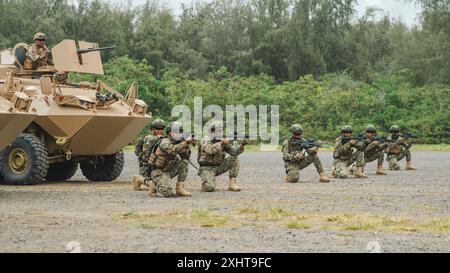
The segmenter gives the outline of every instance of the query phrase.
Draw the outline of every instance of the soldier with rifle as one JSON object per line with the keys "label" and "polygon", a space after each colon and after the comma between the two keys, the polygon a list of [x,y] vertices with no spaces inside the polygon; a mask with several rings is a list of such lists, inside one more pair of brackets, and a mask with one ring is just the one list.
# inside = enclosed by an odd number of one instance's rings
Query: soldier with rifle
{"label": "soldier with rifle", "polygon": [[307,140],[302,138],[303,130],[302,126],[298,124],[291,125],[292,136],[284,141],[282,148],[283,158],[285,164],[286,176],[285,181],[289,183],[298,183],[300,178],[300,171],[312,164],[315,166],[320,178],[320,182],[325,183],[331,182],[325,173],[321,162],[317,154],[318,150],[322,146],[313,140]]}
{"label": "soldier with rifle", "polygon": [[350,125],[345,125],[341,130],[341,136],[338,137],[335,142],[334,153],[333,152],[334,161],[332,169],[333,176],[340,179],[344,179],[348,178],[349,174],[349,169],[351,169],[351,163],[356,162],[357,169],[355,174],[355,178],[368,178],[364,173],[363,166],[364,168],[364,154],[365,144],[363,143],[364,139],[364,136],[353,137],[353,131]]}
{"label": "soldier with rifle", "polygon": [[[202,181],[202,190],[205,192],[214,192],[216,189],[216,177],[229,172],[229,185],[228,190],[234,192],[238,192],[242,190],[238,185],[237,179],[239,174],[240,164],[238,156],[244,152],[245,147],[248,143],[245,135],[241,136],[236,132],[233,139],[223,138],[224,126],[222,121],[214,121],[210,127],[210,134],[202,139],[199,147],[198,162],[200,166],[199,171],[199,175]],[[233,142],[239,140],[241,141],[239,145],[234,145]]]}
{"label": "soldier with rifle", "polygon": [[[173,122],[168,125],[165,130],[165,136],[155,148],[149,160],[149,163],[152,167],[151,177],[156,186],[157,193],[158,193],[167,198],[172,197],[190,197],[191,193],[186,190],[186,182],[188,174],[189,163],[188,161],[191,155],[190,145],[195,141],[192,139],[187,139],[183,138],[183,125],[179,122]],[[177,182],[172,181],[177,176]]]}
{"label": "soldier with rifle", "polygon": [[411,159],[411,153],[410,149],[414,142],[417,137],[409,133],[401,134],[400,126],[395,125],[390,128],[391,134],[389,138],[391,142],[387,147],[386,151],[387,155],[387,159],[389,163],[389,170],[400,170],[400,166],[398,164],[399,161],[406,157],[406,170],[417,170],[412,164]]}
{"label": "soldier with rifle", "polygon": [[155,119],[151,124],[151,133],[146,136],[142,139],[138,141],[135,149],[135,153],[138,158],[139,165],[140,175],[133,177],[133,189],[138,192],[143,184],[149,188],[149,194],[151,197],[157,194],[156,187],[154,183],[151,179],[152,166],[148,163],[151,155],[154,151],[155,147],[161,142],[164,136],[164,131],[166,127],[165,122],[160,119]]}
{"label": "soldier with rifle", "polygon": [[[378,161],[376,175],[386,175],[383,168],[384,158],[384,154],[387,146],[390,141],[387,137],[377,137],[377,128],[373,125],[368,125],[366,128],[366,134],[362,135],[363,139],[361,145],[364,149],[364,167],[368,163],[376,160]],[[353,167],[355,162],[353,158],[349,163]]]}

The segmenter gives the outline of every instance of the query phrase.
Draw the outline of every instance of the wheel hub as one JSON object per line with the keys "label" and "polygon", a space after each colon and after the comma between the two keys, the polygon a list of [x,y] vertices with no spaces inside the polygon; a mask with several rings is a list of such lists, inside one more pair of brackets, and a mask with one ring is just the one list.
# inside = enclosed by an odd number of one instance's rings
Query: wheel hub
{"label": "wheel hub", "polygon": [[9,156],[9,165],[12,171],[18,174],[19,174],[23,173],[26,169],[28,165],[28,158],[27,154],[23,149],[19,148],[14,148],[16,149],[12,150]]}

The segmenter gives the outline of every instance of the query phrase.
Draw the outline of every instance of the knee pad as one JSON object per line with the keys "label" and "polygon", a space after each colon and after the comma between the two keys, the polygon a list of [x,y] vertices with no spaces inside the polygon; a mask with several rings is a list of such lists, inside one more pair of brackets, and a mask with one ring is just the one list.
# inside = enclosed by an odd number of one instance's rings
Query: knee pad
{"label": "knee pad", "polygon": [[203,184],[202,186],[202,190],[205,192],[213,192],[215,191],[215,187],[213,187],[209,185]]}

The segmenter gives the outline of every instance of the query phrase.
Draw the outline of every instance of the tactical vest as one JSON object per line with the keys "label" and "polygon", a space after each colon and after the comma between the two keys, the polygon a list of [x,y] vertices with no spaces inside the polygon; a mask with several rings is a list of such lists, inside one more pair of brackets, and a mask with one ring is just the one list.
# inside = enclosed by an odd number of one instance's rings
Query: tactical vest
{"label": "tactical vest", "polygon": [[341,136],[336,139],[336,142],[340,142],[339,143],[333,154],[333,156],[335,159],[348,160],[352,158],[353,152],[353,148],[346,149],[342,151],[338,151],[341,150],[342,150],[342,146],[344,146],[344,144],[342,144],[342,136]]}
{"label": "tactical vest", "polygon": [[206,153],[205,151],[205,144],[218,144],[210,140],[203,144],[201,144],[199,148],[198,162],[200,166],[217,166],[221,165],[224,161],[226,156],[226,152],[224,151],[211,155]]}
{"label": "tactical vest", "polygon": [[162,138],[156,147],[155,147],[154,151],[150,157],[149,162],[150,165],[156,169],[160,169],[164,171],[164,172],[168,171],[174,167],[175,167],[176,163],[176,157],[170,155],[163,151],[160,147],[163,142],[172,142],[167,136],[166,138]]}
{"label": "tactical vest", "polygon": [[396,155],[401,153],[402,149],[402,147],[398,141],[398,139],[395,139],[390,136],[389,139],[391,139],[395,141],[387,147],[386,152],[389,155]]}

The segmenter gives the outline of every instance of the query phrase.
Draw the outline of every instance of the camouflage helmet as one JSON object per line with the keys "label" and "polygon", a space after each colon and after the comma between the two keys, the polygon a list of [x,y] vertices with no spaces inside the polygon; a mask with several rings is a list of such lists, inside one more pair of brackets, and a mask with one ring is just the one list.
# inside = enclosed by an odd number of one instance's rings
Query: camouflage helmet
{"label": "camouflage helmet", "polygon": [[216,120],[217,121],[213,121],[210,126],[210,131],[212,132],[216,131],[217,128],[222,128],[223,130],[224,126],[224,123],[222,121]]}
{"label": "camouflage helmet", "polygon": [[303,127],[299,124],[295,124],[293,125],[292,125],[290,129],[293,134],[302,134],[304,130],[303,131]]}
{"label": "camouflage helmet", "polygon": [[49,37],[45,34],[41,32],[39,32],[35,34],[33,38],[33,41],[40,40],[47,40],[48,38]]}
{"label": "camouflage helmet", "polygon": [[367,133],[376,133],[377,131],[376,127],[373,125],[368,125],[365,130],[366,130]]}
{"label": "camouflage helmet", "polygon": [[161,119],[155,119],[151,124],[151,129],[161,128],[164,129],[166,128],[166,126],[165,122]]}
{"label": "camouflage helmet", "polygon": [[400,126],[396,125],[394,125],[390,128],[390,132],[395,133],[397,133],[401,131]]}
{"label": "camouflage helmet", "polygon": [[353,131],[351,126],[350,125],[346,125],[341,128],[341,133],[352,133]]}
{"label": "camouflage helmet", "polygon": [[183,133],[183,124],[180,122],[172,122],[165,128],[165,132],[168,136],[171,131],[176,132]]}

